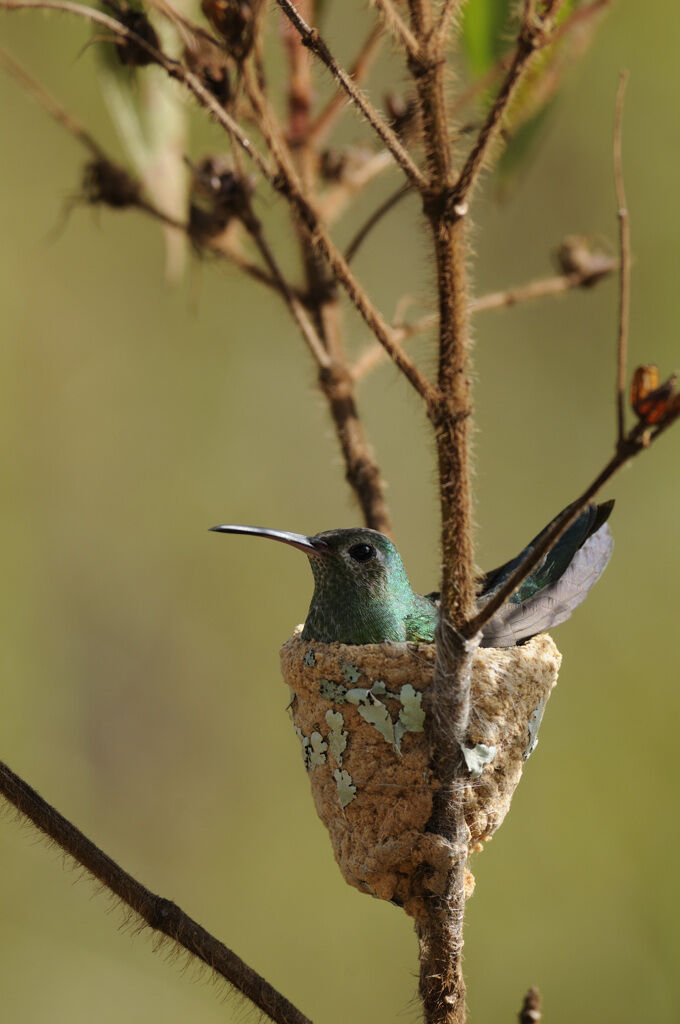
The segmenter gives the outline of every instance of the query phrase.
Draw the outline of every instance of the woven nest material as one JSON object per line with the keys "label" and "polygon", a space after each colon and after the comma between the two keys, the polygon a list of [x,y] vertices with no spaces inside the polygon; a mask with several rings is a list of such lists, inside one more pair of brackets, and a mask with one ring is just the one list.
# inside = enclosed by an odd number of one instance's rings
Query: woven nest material
{"label": "woven nest material", "polygon": [[[435,645],[395,644],[353,646],[302,641],[297,632],[280,650],[283,678],[292,691],[291,715],[300,741],[317,812],[328,829],[336,859],[346,881],[364,892],[398,903],[418,918],[424,895],[443,891],[451,856],[451,845],[439,835],[425,831],[438,783],[430,769],[430,754],[426,733],[427,694],[433,680]],[[466,771],[455,798],[463,801],[469,833],[469,852],[482,847],[504,820],[525,761],[534,747],[542,713],[558,674],[561,657],[552,639],[544,633],[519,648],[478,650],[473,663],[469,744],[463,750]]]}

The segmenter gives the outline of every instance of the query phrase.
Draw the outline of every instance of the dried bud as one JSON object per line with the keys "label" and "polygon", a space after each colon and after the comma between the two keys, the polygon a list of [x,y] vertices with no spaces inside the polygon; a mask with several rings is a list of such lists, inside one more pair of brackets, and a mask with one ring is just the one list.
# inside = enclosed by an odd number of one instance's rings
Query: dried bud
{"label": "dried bud", "polygon": [[184,58],[189,69],[198,77],[205,88],[222,106],[226,107],[232,97],[230,79],[226,55],[207,41],[198,37],[194,37],[184,50]]}
{"label": "dried bud", "polygon": [[247,220],[250,207],[250,199],[254,185],[252,179],[238,177],[228,163],[221,157],[210,156],[204,159],[194,170],[192,197],[189,215],[189,232],[195,244],[200,245],[222,234],[233,219]]}
{"label": "dried bud", "polygon": [[680,396],[675,394],[676,375],[674,374],[660,385],[658,367],[653,364],[644,364],[636,368],[631,384],[630,393],[630,401],[634,411],[643,424],[649,426],[657,424],[678,409]]}
{"label": "dried bud", "polygon": [[568,236],[563,240],[556,253],[557,262],[563,274],[578,274],[584,277],[583,286],[587,288],[603,277],[613,272],[617,265],[616,260],[606,253],[590,238],[583,236]]}
{"label": "dried bud", "polygon": [[[116,19],[150,46],[159,51],[161,46],[157,33],[151,24],[146,14],[141,7],[128,4],[125,0],[102,0],[102,5],[113,13]],[[141,67],[156,63],[155,58],[143,47],[134,40],[123,38],[115,42],[115,48],[121,63],[125,65]]]}
{"label": "dried bud", "polygon": [[103,204],[118,209],[139,205],[140,199],[140,184],[129,175],[127,171],[104,158],[100,158],[88,163],[85,168],[82,181],[83,195],[85,201],[93,205]]}
{"label": "dried bud", "polygon": [[225,41],[227,51],[236,61],[241,62],[247,57],[251,50],[255,39],[256,17],[260,3],[256,0],[202,0],[201,8],[207,20]]}

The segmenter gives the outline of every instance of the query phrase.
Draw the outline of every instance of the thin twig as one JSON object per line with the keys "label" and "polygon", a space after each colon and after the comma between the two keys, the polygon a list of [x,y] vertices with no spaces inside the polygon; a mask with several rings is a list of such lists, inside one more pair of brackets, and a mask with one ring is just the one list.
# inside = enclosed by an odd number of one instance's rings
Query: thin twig
{"label": "thin twig", "polygon": [[625,418],[624,393],[626,384],[627,364],[630,282],[631,248],[629,219],[626,201],[624,184],[621,141],[622,137],[622,118],[625,90],[629,72],[623,71],[620,76],[616,102],[614,129],[614,172],[618,211],[620,263],[619,268],[619,317],[618,321],[616,403],[618,444],[623,443],[625,431]]}
{"label": "thin twig", "polygon": [[251,209],[246,222],[246,226],[266,263],[279,290],[289,308],[290,312],[318,366],[325,369],[330,367],[331,361],[323,342],[305,310],[285,278],[264,235],[261,223]]}
{"label": "thin twig", "polygon": [[351,102],[355,104],[391,153],[398,164],[415,187],[422,191],[426,188],[426,180],[394,132],[378,112],[357,87],[349,74],[339,65],[326,44],[315,28],[311,28],[301,16],[291,0],[275,0],[300,34],[304,43],[328,69],[344,90]]}
{"label": "thin twig", "polygon": [[41,85],[4,47],[0,47],[0,62],[25,91],[30,95],[60,124],[89,151],[94,157],[99,159],[104,156],[102,149],[96,141],[75,116],[71,114],[50,94]]}
{"label": "thin twig", "polygon": [[172,940],[223,978],[277,1024],[311,1024],[308,1018],[242,960],[172,902],[152,893],[126,872],[7,766],[0,761],[0,794],[43,833],[143,920],[149,927]]}
{"label": "thin twig", "polygon": [[371,5],[377,9],[383,27],[404,50],[408,56],[417,57],[420,50],[418,41],[395,7],[391,0],[370,0]]}
{"label": "thin twig", "polygon": [[356,233],[345,251],[345,258],[349,264],[358,250],[369,234],[382,218],[400,202],[411,190],[410,185],[402,185],[397,191],[392,193],[381,205],[376,208]]}
{"label": "thin twig", "polygon": [[439,14],[439,19],[435,31],[435,45],[439,48],[445,46],[452,20],[455,14],[459,12],[461,5],[460,0],[445,0]]}
{"label": "thin twig", "polygon": [[468,311],[472,314],[509,307],[529,301],[533,301],[541,298],[558,296],[576,288],[589,287],[597,281],[614,272],[617,266],[617,260],[603,257],[596,271],[587,270],[565,274],[537,280],[528,284],[489,294],[471,300]]}
{"label": "thin twig", "polygon": [[[309,142],[318,146],[324,141],[338,116],[347,105],[347,97],[344,88],[338,88],[327,104],[310,127],[308,134]],[[366,76],[384,38],[381,24],[376,22],[371,29],[348,73],[357,87]]]}

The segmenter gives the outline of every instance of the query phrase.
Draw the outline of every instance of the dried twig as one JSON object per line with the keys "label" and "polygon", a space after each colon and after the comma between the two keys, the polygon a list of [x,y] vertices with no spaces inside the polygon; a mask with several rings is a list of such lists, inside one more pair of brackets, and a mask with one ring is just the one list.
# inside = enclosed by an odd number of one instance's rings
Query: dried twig
{"label": "dried twig", "polygon": [[617,433],[619,445],[623,443],[625,428],[624,394],[626,383],[626,374],[628,338],[630,277],[631,256],[629,220],[624,185],[621,145],[623,104],[628,73],[621,72],[616,102],[614,132],[614,174],[618,209],[620,262],[619,283],[619,311],[617,353],[616,407],[617,413]]}
{"label": "dried twig", "polygon": [[41,85],[4,47],[0,47],[0,62],[6,70],[22,87],[31,96],[60,124],[90,152],[95,159],[101,159],[104,155],[103,151],[97,142],[78,120],[75,116],[71,114],[50,94]]}
{"label": "dried twig", "polygon": [[369,234],[382,218],[400,202],[411,190],[409,185],[403,185],[389,196],[384,202],[377,207],[355,234],[345,252],[345,258],[349,264],[358,250]]}
{"label": "dried twig", "polygon": [[148,926],[184,949],[224,979],[277,1024],[311,1024],[308,1018],[234,953],[192,919],[174,903],[152,893],[126,872],[48,803],[22,779],[0,761],[0,794],[52,841],[119,899]]}

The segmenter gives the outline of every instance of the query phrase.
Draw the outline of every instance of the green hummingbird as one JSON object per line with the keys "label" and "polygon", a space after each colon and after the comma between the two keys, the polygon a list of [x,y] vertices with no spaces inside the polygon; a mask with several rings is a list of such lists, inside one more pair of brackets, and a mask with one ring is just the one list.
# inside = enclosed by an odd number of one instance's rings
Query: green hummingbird
{"label": "green hummingbird", "polygon": [[[311,536],[251,526],[217,525],[213,531],[270,538],[299,549],[308,556],[314,579],[314,592],[302,633],[302,639],[358,645],[362,644],[407,641],[433,643],[439,615],[437,593],[422,595],[413,592],[400,555],[392,540],[377,531],[361,527],[330,530]],[[566,620],[604,571],[613,550],[613,540],[606,522],[615,502],[588,505],[504,605],[493,616],[482,629],[482,647],[511,647]],[[502,585],[522,559],[545,534],[552,524],[548,524],[517,557],[479,579],[478,603],[481,607]]]}

